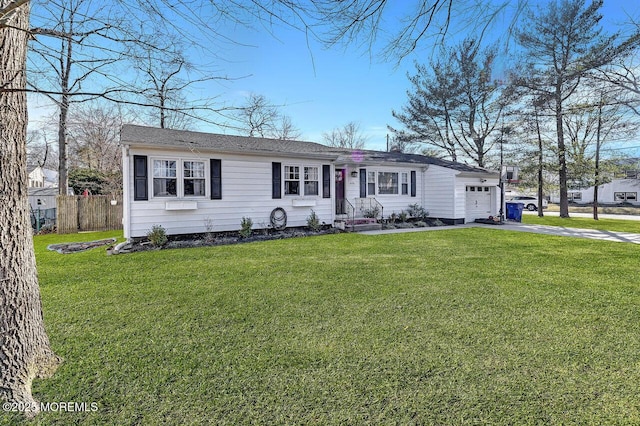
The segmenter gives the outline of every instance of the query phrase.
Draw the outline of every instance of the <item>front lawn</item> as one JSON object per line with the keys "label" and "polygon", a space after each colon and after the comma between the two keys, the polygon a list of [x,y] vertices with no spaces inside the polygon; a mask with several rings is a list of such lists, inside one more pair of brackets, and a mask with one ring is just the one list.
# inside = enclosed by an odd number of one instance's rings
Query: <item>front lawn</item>
{"label": "front lawn", "polygon": [[[54,377],[34,384],[34,392],[41,401],[97,402],[97,413],[43,412],[36,422],[43,424],[368,424],[640,424],[640,296],[638,246],[477,228],[442,231],[373,236],[344,234],[206,248],[156,251],[106,257],[104,249],[65,255],[45,251],[46,243],[70,241],[71,236],[35,237],[46,324],[54,349],[66,361]],[[114,236],[114,232],[72,237],[87,240]]]}

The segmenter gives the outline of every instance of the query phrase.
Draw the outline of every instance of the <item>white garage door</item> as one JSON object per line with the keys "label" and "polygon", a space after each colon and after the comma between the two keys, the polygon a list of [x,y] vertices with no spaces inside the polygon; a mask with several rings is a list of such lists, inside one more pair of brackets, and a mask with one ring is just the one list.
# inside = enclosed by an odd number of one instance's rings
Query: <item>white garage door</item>
{"label": "white garage door", "polygon": [[466,186],[466,213],[465,222],[472,222],[476,219],[481,218],[487,218],[492,215],[491,202],[492,196],[491,187],[484,186]]}

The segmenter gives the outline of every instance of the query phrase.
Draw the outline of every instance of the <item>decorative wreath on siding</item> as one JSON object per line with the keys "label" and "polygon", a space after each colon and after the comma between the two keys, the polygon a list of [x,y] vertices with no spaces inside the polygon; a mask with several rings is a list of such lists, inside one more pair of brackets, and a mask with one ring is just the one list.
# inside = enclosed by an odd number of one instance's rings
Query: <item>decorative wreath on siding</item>
{"label": "decorative wreath on siding", "polygon": [[276,207],[271,213],[270,218],[270,222],[273,228],[274,229],[280,231],[286,229],[287,219],[287,215],[284,209],[280,207]]}

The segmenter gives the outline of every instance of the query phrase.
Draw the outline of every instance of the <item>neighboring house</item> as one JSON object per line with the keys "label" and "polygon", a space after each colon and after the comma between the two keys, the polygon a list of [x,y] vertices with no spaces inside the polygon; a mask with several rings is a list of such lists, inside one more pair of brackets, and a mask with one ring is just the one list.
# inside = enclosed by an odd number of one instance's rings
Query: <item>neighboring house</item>
{"label": "neighboring house", "polygon": [[[47,225],[54,225],[56,221],[56,199],[58,192],[58,188],[28,188],[28,198],[31,210],[32,224],[35,230]],[[36,220],[40,220],[40,226],[36,225]]]}
{"label": "neighboring house", "polygon": [[42,167],[38,165],[27,165],[28,179],[28,188],[40,188],[44,187],[45,179],[44,173]]}
{"label": "neighboring house", "polygon": [[[627,203],[636,205],[640,205],[638,197],[640,190],[640,175],[631,173],[629,178],[621,179],[615,179],[608,183],[603,184],[598,187],[598,204],[616,204]],[[582,190],[568,190],[568,200],[580,204],[586,204],[593,203],[594,199],[594,187]]]}
{"label": "neighboring house", "polygon": [[56,208],[56,197],[58,194],[58,188],[28,188],[28,197],[30,206],[32,210],[43,210],[52,208]]}
{"label": "neighboring house", "polygon": [[28,177],[28,188],[47,188],[56,187],[58,184],[58,172],[53,170],[43,168],[38,165],[27,165]]}
{"label": "neighboring house", "polygon": [[285,211],[287,228],[305,226],[312,209],[322,222],[334,226],[359,216],[377,207],[384,217],[406,210],[410,204],[417,204],[429,211],[430,217],[439,218],[448,223],[462,223],[497,215],[499,200],[499,173],[424,156],[391,152],[344,150],[309,142],[289,141],[161,129],[126,124],[122,129],[124,207],[123,225],[125,238],[144,237],[153,225],[161,225],[172,235],[239,230],[242,217],[251,218],[255,228],[267,228],[275,222],[278,227]]}

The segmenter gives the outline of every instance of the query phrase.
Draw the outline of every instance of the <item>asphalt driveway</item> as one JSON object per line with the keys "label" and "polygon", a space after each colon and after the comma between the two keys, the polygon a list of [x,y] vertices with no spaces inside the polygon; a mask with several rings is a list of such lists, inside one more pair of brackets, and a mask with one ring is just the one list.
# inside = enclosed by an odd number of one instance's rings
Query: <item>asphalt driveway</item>
{"label": "asphalt driveway", "polygon": [[[462,225],[418,228],[366,231],[359,233],[365,235],[376,235],[394,233],[419,232],[424,232],[451,229],[458,229],[468,227],[482,227],[497,230],[504,230],[534,233],[559,236],[579,238],[596,239],[606,241],[640,244],[640,233],[632,233],[587,229],[517,223],[519,222],[508,222],[501,225],[493,225],[474,223],[470,223]],[[621,218],[617,215],[611,215],[615,218]],[[571,215],[577,217],[577,213]]]}

